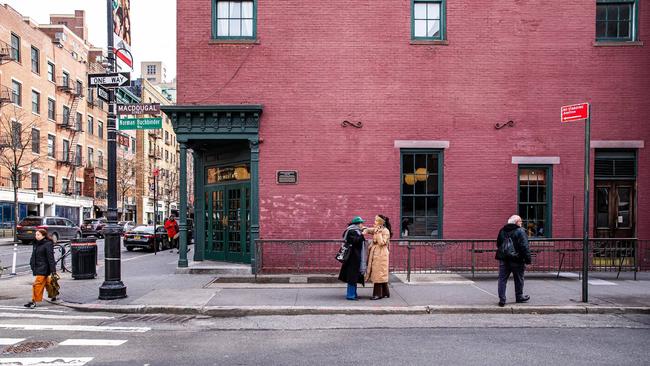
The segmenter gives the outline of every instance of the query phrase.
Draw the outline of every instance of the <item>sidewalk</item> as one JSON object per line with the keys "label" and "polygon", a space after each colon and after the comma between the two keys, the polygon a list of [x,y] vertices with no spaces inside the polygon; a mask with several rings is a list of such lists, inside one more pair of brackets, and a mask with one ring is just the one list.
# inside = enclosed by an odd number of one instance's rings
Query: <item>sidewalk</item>
{"label": "sidewalk", "polygon": [[[504,308],[497,307],[496,274],[478,276],[473,280],[468,276],[452,274],[413,275],[411,283],[400,282],[399,274],[391,276],[391,297],[377,301],[371,301],[372,285],[359,288],[360,301],[345,300],[345,283],[307,283],[308,277],[294,277],[291,281],[300,283],[224,283],[217,275],[199,274],[175,274],[177,254],[167,251],[156,254],[143,253],[123,259],[122,278],[127,287],[128,298],[109,301],[98,300],[98,290],[103,281],[103,266],[98,268],[98,278],[93,280],[73,280],[68,273],[62,276],[60,301],[56,304],[84,311],[101,311],[127,313],[153,313],[198,314],[216,316],[325,314],[418,314],[441,313],[641,313],[650,314],[650,272],[639,273],[637,281],[632,280],[633,273],[623,273],[618,280],[615,273],[593,273],[590,278],[589,295],[590,303],[581,303],[581,283],[575,274],[564,274],[557,280],[554,274],[528,274],[524,291],[531,296],[530,303],[515,305],[512,279],[508,288],[508,302]],[[21,305],[28,300],[31,293],[31,275],[0,279],[0,305]],[[267,281],[278,280],[278,276],[259,278]]]}

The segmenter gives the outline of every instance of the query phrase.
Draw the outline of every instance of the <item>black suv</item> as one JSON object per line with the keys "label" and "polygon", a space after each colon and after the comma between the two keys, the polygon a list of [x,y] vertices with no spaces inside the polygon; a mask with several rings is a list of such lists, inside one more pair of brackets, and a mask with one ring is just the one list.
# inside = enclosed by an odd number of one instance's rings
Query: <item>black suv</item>
{"label": "black suv", "polygon": [[89,219],[85,219],[81,227],[83,237],[95,236],[97,238],[103,238],[102,230],[107,223],[107,219],[102,217],[103,218]]}

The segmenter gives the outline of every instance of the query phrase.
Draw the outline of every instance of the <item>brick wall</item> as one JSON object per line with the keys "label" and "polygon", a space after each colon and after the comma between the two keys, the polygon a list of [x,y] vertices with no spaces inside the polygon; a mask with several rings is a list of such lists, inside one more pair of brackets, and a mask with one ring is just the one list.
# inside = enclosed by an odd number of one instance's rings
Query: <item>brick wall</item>
{"label": "brick wall", "polygon": [[[211,42],[210,2],[189,0],[178,3],[178,104],[225,104],[260,103],[264,105],[260,135],[260,231],[262,238],[287,237],[330,238],[339,235],[348,219],[358,214],[369,218],[380,211],[399,223],[400,167],[394,140],[450,140],[450,147],[444,151],[444,238],[493,238],[497,230],[517,208],[517,166],[511,163],[511,156],[559,156],[562,162],[553,168],[553,237],[580,236],[582,224],[584,131],[582,122],[559,125],[559,106],[586,101],[592,102],[592,140],[650,140],[648,90],[650,86],[650,52],[647,45],[632,47],[594,47],[595,1],[580,0],[569,2],[464,0],[448,2],[447,21],[448,45],[423,45],[410,43],[410,0],[340,1],[258,1],[257,42],[253,44],[220,44]],[[650,237],[649,153],[647,148],[639,150],[637,236]],[[275,185],[275,170],[298,169],[300,183],[294,187]],[[640,7],[639,36],[643,42],[650,32],[650,10]],[[340,127],[343,120],[363,121],[363,129]],[[495,131],[494,124],[514,120],[515,127]]]}

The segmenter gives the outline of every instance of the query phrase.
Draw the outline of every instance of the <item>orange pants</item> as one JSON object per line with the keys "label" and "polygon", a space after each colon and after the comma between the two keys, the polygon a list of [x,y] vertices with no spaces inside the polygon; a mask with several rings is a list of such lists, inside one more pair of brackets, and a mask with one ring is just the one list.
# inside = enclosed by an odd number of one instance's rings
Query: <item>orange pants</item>
{"label": "orange pants", "polygon": [[41,302],[43,299],[43,295],[45,288],[46,285],[49,281],[49,276],[40,276],[36,275],[35,278],[33,285],[33,292],[32,301],[35,302]]}

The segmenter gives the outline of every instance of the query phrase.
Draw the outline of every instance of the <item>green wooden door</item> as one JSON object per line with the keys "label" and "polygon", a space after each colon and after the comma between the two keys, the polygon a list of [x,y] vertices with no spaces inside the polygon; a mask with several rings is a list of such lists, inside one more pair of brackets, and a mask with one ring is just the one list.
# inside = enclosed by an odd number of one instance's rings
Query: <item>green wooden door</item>
{"label": "green wooden door", "polygon": [[231,262],[250,263],[251,258],[250,251],[250,189],[248,184],[228,184],[210,187],[206,187],[206,222],[205,227],[206,259],[219,260]]}

